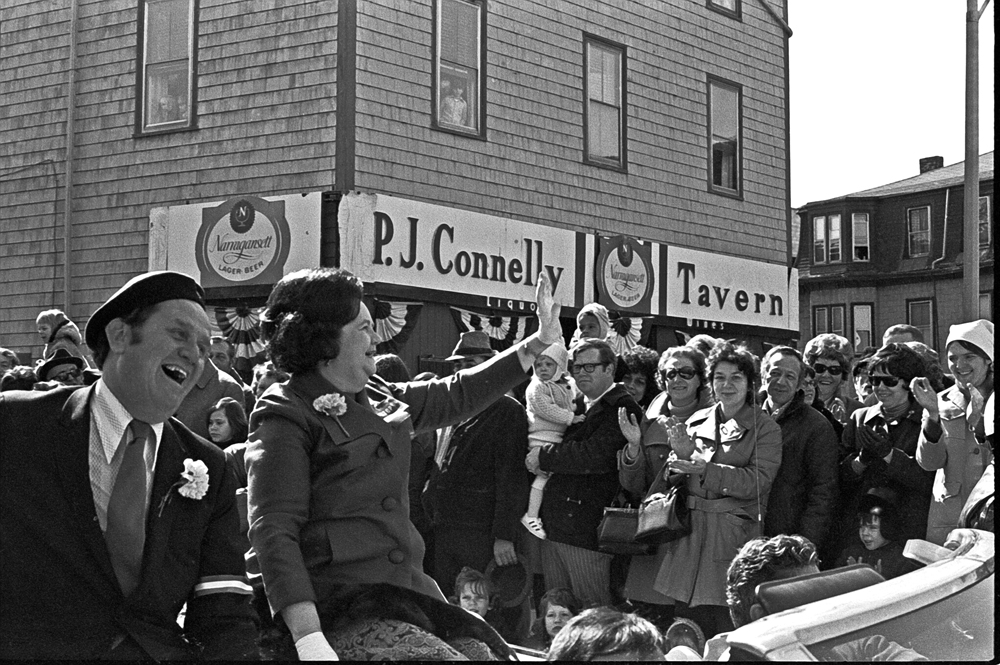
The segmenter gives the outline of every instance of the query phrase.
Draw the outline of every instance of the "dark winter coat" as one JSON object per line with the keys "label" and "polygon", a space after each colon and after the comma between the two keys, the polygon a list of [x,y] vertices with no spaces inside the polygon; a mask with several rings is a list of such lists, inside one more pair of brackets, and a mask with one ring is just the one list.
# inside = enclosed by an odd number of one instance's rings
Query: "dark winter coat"
{"label": "dark winter coat", "polygon": [[549,540],[596,551],[598,547],[596,531],[606,506],[610,505],[619,489],[617,460],[618,452],[628,443],[618,425],[618,408],[623,407],[639,421],[642,410],[621,385],[617,384],[587,410],[585,421],[569,426],[560,444],[545,444],[540,450],[539,458],[540,468],[552,474],[545,488],[541,511],[541,516]]}
{"label": "dark winter coat", "polygon": [[800,534],[820,548],[828,535],[838,498],[838,442],[834,429],[823,415],[804,403],[800,392],[775,419],[781,429],[782,441],[781,465],[771,487],[763,532],[768,536],[783,534]]}

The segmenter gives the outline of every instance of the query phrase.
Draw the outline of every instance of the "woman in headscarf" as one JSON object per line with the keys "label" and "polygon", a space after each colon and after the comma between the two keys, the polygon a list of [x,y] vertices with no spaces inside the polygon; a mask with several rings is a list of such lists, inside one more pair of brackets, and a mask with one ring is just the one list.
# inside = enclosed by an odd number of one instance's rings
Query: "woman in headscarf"
{"label": "woman in headscarf", "polygon": [[943,544],[950,530],[957,527],[962,508],[993,456],[992,448],[987,444],[983,414],[984,406],[993,392],[994,331],[992,321],[981,320],[951,326],[946,344],[947,362],[957,384],[935,395],[931,382],[923,377],[913,380],[910,386],[915,398],[925,411],[915,458],[922,468],[936,472],[933,487],[933,499],[929,510],[926,539],[936,544]]}

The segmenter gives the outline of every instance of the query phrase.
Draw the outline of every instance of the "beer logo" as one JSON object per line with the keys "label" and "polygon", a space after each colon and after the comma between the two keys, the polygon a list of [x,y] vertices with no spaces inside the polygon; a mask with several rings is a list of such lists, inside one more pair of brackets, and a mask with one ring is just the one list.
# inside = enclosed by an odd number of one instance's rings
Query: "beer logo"
{"label": "beer logo", "polygon": [[254,197],[252,202],[248,197],[227,202],[216,208],[208,208],[203,211],[203,221],[198,233],[196,255],[202,274],[202,286],[221,286],[236,283],[272,283],[280,279],[282,268],[288,254],[289,235],[282,202],[272,202]]}
{"label": "beer logo", "polygon": [[648,247],[644,256],[642,248],[635,247],[631,238],[619,237],[603,241],[601,249],[601,256],[598,263],[598,291],[610,302],[604,303],[614,309],[631,310],[647,305],[652,289],[652,273],[648,258]]}

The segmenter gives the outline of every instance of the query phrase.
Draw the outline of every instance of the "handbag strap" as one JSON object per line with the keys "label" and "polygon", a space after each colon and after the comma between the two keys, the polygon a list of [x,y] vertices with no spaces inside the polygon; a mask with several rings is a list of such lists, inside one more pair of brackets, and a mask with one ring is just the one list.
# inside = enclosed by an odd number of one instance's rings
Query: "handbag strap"
{"label": "handbag strap", "polygon": [[685,483],[687,479],[687,474],[676,473],[672,474],[667,473],[669,469],[669,455],[662,465],[646,493],[644,498],[657,493],[663,493],[671,487],[679,483]]}
{"label": "handbag strap", "polygon": [[626,508],[635,507],[629,497],[626,491],[623,487],[619,486],[619,489],[611,503],[608,507]]}

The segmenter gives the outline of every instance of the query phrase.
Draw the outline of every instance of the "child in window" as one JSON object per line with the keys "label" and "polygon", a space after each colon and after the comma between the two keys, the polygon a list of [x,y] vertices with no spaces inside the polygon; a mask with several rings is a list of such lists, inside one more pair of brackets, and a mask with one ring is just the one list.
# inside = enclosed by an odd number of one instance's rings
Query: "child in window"
{"label": "child in window", "polygon": [[861,498],[858,510],[859,539],[846,547],[838,560],[836,567],[862,563],[870,565],[887,580],[897,577],[917,569],[920,564],[903,556],[903,544],[897,540],[896,529],[899,523],[896,515],[895,492],[886,488],[874,488]]}
{"label": "child in window", "polygon": [[[568,352],[561,341],[545,349],[534,361],[534,375],[525,391],[526,409],[528,421],[528,449],[540,448],[547,443],[560,443],[568,425],[584,421],[584,415],[574,415],[574,403],[575,391],[567,376]],[[531,486],[528,509],[521,522],[531,534],[541,539],[547,539],[539,514],[545,487],[549,474],[539,469]]]}

